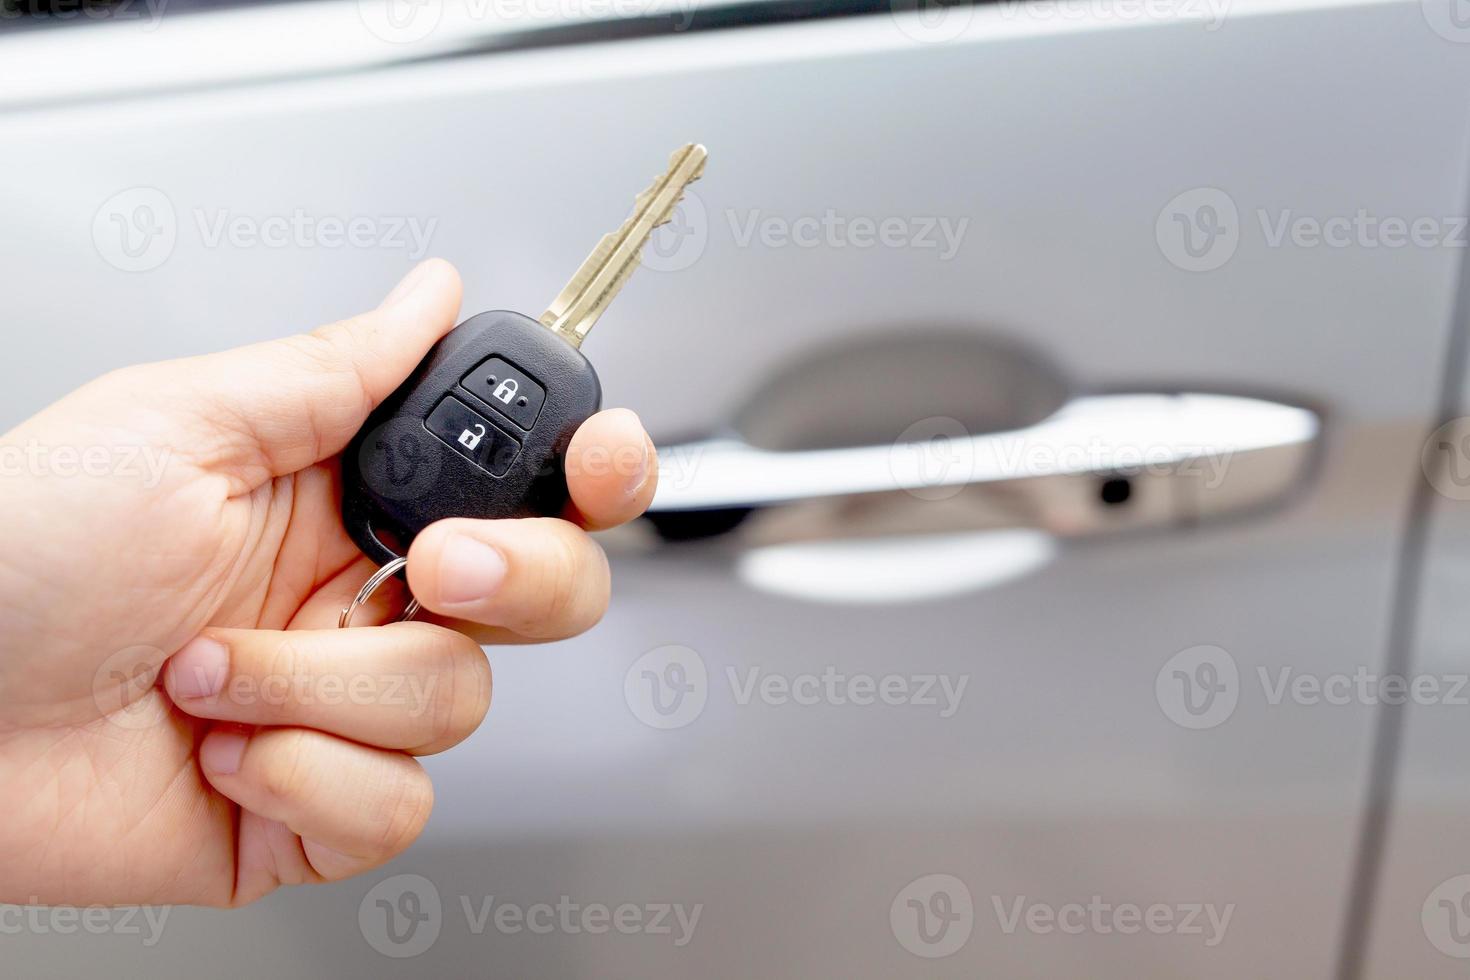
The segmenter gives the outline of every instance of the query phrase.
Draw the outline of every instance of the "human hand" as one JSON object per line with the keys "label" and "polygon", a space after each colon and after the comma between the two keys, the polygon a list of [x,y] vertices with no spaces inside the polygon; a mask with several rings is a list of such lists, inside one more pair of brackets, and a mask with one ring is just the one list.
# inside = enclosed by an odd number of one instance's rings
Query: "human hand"
{"label": "human hand", "polygon": [[[461,286],[453,267],[433,259],[414,269],[376,310],[304,335],[218,354],[123,369],[91,382],[0,438],[0,733],[0,903],[244,905],[283,884],[335,880],[370,869],[403,851],[421,833],[432,804],[432,787],[415,757],[448,749],[475,730],[490,704],[491,671],[479,644],[559,639],[587,630],[605,611],[610,587],[606,557],[586,532],[632,520],[649,504],[657,478],[653,448],[635,414],[605,411],[581,426],[569,449],[567,519],[443,520],[422,532],[409,550],[408,583],[427,611],[422,621],[336,630],[337,615],[376,568],[354,545],[341,524],[338,455],[376,404],[392,392],[457,320]],[[393,615],[385,597],[358,611],[355,624],[383,623]]]}

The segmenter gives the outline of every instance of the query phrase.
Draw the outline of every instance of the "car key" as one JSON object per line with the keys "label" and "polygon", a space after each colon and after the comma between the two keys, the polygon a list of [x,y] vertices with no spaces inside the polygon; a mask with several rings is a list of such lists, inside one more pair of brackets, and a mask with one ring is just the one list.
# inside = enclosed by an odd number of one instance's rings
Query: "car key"
{"label": "car key", "polygon": [[[602,406],[598,374],[579,349],[583,339],[637,267],[641,249],[655,228],[669,221],[688,184],[702,176],[708,154],[702,145],[688,144],[673,153],[667,170],[636,198],[632,213],[617,230],[605,236],[538,320],[510,311],[481,312],[458,325],[434,346],[410,377],[375,409],[343,454],[343,519],[348,532],[363,552],[383,566],[341,616],[342,626],[379,585],[405,565],[409,543],[429,524],[448,517],[494,518],[559,515],[568,500],[563,458],[575,430]],[[403,615],[409,619],[418,608],[413,601]]]}

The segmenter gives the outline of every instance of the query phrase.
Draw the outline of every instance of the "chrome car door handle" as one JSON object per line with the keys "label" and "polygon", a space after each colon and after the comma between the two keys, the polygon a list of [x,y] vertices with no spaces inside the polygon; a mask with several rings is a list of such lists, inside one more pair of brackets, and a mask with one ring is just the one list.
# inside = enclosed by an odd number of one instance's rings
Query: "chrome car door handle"
{"label": "chrome car door handle", "polygon": [[[1308,476],[1321,429],[1321,416],[1307,408],[1256,398],[1197,393],[1100,395],[1076,398],[1039,423],[1008,431],[969,436],[954,419],[926,419],[893,444],[807,451],[766,451],[733,439],[713,439],[660,448],[660,483],[649,514],[657,527],[696,526],[700,514],[746,512],[762,515],[763,541],[882,533],[1029,526],[1070,537],[1129,527],[1168,525],[1261,506],[1282,498]],[[790,519],[773,520],[770,512],[785,512]]]}

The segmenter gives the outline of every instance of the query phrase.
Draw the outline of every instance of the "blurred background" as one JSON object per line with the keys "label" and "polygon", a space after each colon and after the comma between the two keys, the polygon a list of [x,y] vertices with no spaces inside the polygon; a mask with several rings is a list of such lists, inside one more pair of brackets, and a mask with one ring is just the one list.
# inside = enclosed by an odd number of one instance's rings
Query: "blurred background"
{"label": "blurred background", "polygon": [[918,0],[706,4],[688,0],[6,0],[0,10],[1,268],[0,431],[106,369],[285,335],[368,308],[419,258],[443,255],[465,276],[465,315],[499,307],[536,315],[682,142],[707,144],[710,166],[586,345],[611,405],[636,409],[661,446],[660,492],[650,518],[604,537],[616,574],[611,613],[584,638],[541,648],[493,648],[497,703],[476,737],[428,763],[438,794],[430,829],[407,855],[363,879],[278,893],[240,912],[177,908],[92,930],[3,915],[0,971],[12,976],[293,977],[1424,977],[1461,975],[1470,952],[1470,619],[1470,426],[1464,405],[1470,5],[1458,0],[1019,0],[941,6]]}

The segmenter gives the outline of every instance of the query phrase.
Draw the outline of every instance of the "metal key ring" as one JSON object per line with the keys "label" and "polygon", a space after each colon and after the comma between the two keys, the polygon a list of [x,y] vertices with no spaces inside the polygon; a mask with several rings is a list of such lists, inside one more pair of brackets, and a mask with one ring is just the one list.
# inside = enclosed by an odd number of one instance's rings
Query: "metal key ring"
{"label": "metal key ring", "polygon": [[[400,557],[394,559],[382,567],[366,581],[350,605],[343,609],[339,618],[338,628],[348,627],[355,612],[368,602],[377,589],[390,578],[407,566],[407,558]],[[421,608],[419,601],[410,594],[410,600],[397,622],[412,620]]]}

